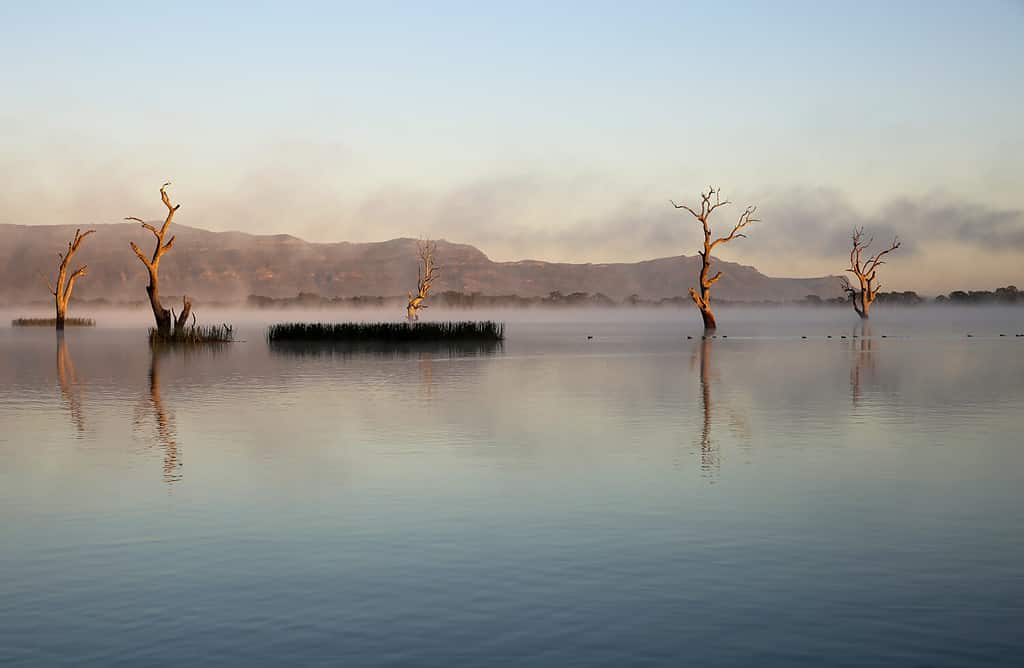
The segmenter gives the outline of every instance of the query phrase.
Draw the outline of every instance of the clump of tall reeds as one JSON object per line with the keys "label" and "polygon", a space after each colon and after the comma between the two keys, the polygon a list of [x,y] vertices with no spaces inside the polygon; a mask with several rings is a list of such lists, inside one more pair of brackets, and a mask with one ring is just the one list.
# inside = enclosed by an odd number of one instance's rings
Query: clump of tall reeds
{"label": "clump of tall reeds", "polygon": [[267,339],[269,343],[298,342],[325,342],[348,343],[369,342],[389,344],[455,342],[499,342],[504,340],[504,324],[491,321],[448,321],[450,322],[392,323],[282,323],[268,326]]}
{"label": "clump of tall reeds", "polygon": [[[56,327],[56,318],[18,318],[11,321],[12,327]],[[87,318],[67,317],[64,322],[65,326],[70,327],[78,326],[83,327],[95,327],[95,319]]]}
{"label": "clump of tall reeds", "polygon": [[227,324],[217,325],[193,325],[187,327],[175,329],[170,334],[164,334],[153,328],[149,328],[149,341],[151,345],[188,345],[218,343],[228,343],[234,341],[233,327]]}

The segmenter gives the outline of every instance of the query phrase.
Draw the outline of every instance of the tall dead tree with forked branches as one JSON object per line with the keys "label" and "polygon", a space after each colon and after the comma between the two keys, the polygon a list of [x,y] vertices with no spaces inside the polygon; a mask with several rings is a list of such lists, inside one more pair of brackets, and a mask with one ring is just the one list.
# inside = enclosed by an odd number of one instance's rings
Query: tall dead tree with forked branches
{"label": "tall dead tree with forked branches", "polygon": [[191,310],[191,302],[187,296],[182,297],[182,312],[175,318],[172,311],[162,306],[159,294],[159,263],[163,255],[173,247],[175,240],[173,235],[165,242],[166,234],[176,212],[180,208],[180,204],[172,205],[166,190],[170,183],[163,183],[160,189],[161,198],[168,211],[165,220],[159,229],[136,217],[128,217],[124,219],[138,222],[156,237],[156,245],[151,257],[147,257],[134,242],[129,242],[132,249],[148,270],[150,280],[146,290],[149,297],[155,320],[158,333],[164,336],[170,335],[172,326],[177,330],[183,330],[187,323]]}
{"label": "tall dead tree with forked branches", "polygon": [[418,320],[418,313],[420,309],[427,307],[425,301],[438,271],[434,258],[436,251],[436,244],[430,239],[418,242],[418,256],[420,265],[418,267],[417,294],[408,293],[407,316],[410,322]]}
{"label": "tall dead tree with forked branches", "polygon": [[699,290],[690,287],[689,293],[701,314],[705,330],[715,330],[717,325],[711,306],[711,297],[710,290],[713,284],[721,278],[722,272],[718,272],[713,276],[709,276],[711,264],[711,253],[714,248],[738,238],[747,238],[741,231],[749,225],[761,219],[755,218],[756,206],[748,206],[739,218],[729,235],[712,240],[710,217],[713,212],[720,207],[731,204],[730,200],[720,200],[720,188],[709,187],[706,192],[701,192],[701,203],[699,212],[688,206],[670,200],[675,209],[685,209],[701,223],[704,235],[703,249],[698,251],[702,261],[699,277]]}
{"label": "tall dead tree with forked branches", "polygon": [[75,231],[74,239],[68,243],[68,247],[66,251],[56,254],[60,260],[56,287],[46,278],[47,285],[51,293],[55,298],[56,316],[55,324],[56,330],[61,331],[65,329],[66,312],[72,293],[74,285],[77,279],[87,274],[88,266],[84,265],[75,270],[68,277],[68,269],[71,259],[78,250],[86,237],[93,234],[96,230],[89,230],[82,234],[80,228]]}
{"label": "tall dead tree with forked branches", "polygon": [[864,228],[855,228],[851,236],[852,245],[850,256],[850,266],[846,271],[857,277],[859,284],[859,289],[852,286],[847,277],[842,277],[842,287],[852,301],[855,312],[864,320],[868,319],[871,304],[875,301],[882,285],[875,283],[878,267],[884,263],[883,258],[889,253],[899,248],[901,244],[899,238],[895,236],[889,247],[865,259],[861,256],[866,252],[873,242],[873,238],[864,241]]}

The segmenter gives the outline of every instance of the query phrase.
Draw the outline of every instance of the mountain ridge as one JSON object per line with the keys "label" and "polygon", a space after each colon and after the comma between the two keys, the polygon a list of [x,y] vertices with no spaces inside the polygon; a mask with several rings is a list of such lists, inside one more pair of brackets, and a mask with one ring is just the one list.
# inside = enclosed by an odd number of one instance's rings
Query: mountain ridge
{"label": "mountain ridge", "polygon": [[[166,294],[187,294],[199,300],[242,301],[251,294],[280,298],[306,291],[332,297],[403,295],[416,286],[416,240],[406,237],[374,242],[309,242],[289,234],[260,235],[239,231],[216,232],[174,223],[175,247],[161,259],[161,290]],[[695,284],[700,261],[698,256],[678,255],[631,262],[609,263],[564,263],[527,259],[497,263],[473,245],[437,240],[437,259],[442,268],[434,290],[495,295],[543,296],[555,291],[601,293],[618,300],[635,294],[646,300],[682,296]],[[154,241],[152,235],[135,223],[100,224],[72,261],[75,266],[89,264],[89,273],[75,285],[75,296],[83,299],[136,300],[145,298],[146,270],[127,245],[133,240],[148,254]],[[42,275],[53,278],[57,267],[56,253],[64,248],[77,226],[0,224],[0,303],[14,304],[38,301],[48,296]],[[716,259],[715,268],[724,272],[714,291],[715,297],[732,301],[795,301],[813,293],[825,299],[841,295],[838,277],[782,278],[765,276],[753,267]]]}

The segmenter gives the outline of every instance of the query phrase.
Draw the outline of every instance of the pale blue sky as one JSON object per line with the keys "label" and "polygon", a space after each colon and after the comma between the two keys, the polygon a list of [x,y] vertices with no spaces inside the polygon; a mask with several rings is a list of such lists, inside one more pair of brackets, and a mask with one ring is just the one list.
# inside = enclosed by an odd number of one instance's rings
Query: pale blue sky
{"label": "pale blue sky", "polygon": [[[740,203],[760,202],[765,226],[726,255],[776,274],[826,271],[841,256],[839,227],[857,221],[919,238],[905,263],[907,284],[944,287],[943,280],[1009,281],[1024,259],[1021,182],[1024,175],[1024,2],[994,2],[579,3],[286,3],[267,5],[186,3],[7,3],[0,8],[0,120],[6,130],[0,139],[0,223],[110,222],[125,216],[160,212],[153,188],[170,178],[183,205],[181,222],[210,228],[291,233],[315,240],[360,240],[429,235],[474,243],[494,257],[608,261],[693,252],[689,223],[665,207],[667,198],[691,198],[707,183],[719,184]],[[994,237],[1003,250],[985,275],[939,277],[943,258]],[[886,211],[912,206],[912,214],[891,221]],[[807,233],[823,239],[810,245],[790,237]]]}

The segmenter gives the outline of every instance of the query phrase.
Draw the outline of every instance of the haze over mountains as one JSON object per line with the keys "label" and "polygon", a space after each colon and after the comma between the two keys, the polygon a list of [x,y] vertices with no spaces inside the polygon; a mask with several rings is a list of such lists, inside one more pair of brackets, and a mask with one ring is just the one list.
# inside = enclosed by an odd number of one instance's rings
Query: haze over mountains
{"label": "haze over mountains", "polygon": [[[172,231],[177,237],[174,248],[161,259],[161,290],[165,295],[187,294],[199,301],[244,301],[249,294],[283,298],[307,291],[327,297],[402,296],[416,285],[416,240],[404,238],[372,243],[312,243],[287,235],[256,235],[239,232],[213,232],[174,223]],[[602,293],[618,301],[634,294],[648,300],[684,295],[695,282],[700,260],[695,256],[674,256],[633,263],[575,264],[534,261],[494,262],[474,246],[438,240],[437,259],[442,268],[434,290],[495,295],[542,296],[554,291]],[[133,240],[148,254],[155,243],[151,234],[134,223],[99,225],[73,260],[74,266],[89,264],[89,274],[75,285],[75,298],[137,301],[145,299],[146,271],[128,245]],[[49,299],[43,275],[55,281],[57,254],[74,234],[75,226],[0,225],[0,304],[28,303]],[[725,273],[714,289],[715,298],[733,301],[792,301],[813,294],[826,298],[841,295],[837,277],[777,278],[765,276],[752,267],[716,260],[715,269]]]}

